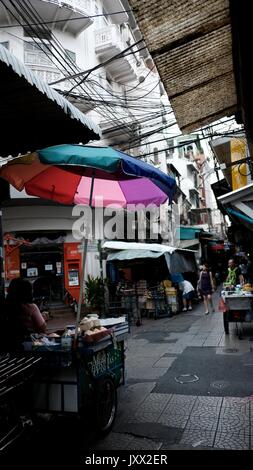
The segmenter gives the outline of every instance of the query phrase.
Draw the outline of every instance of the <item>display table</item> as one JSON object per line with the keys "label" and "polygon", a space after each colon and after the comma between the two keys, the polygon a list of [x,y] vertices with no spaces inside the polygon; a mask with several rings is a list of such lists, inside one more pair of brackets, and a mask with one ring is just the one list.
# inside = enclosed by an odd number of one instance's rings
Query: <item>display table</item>
{"label": "display table", "polygon": [[229,323],[232,322],[236,323],[238,336],[241,337],[241,332],[238,327],[238,323],[249,322],[253,321],[253,309],[252,311],[253,303],[253,293],[244,291],[240,291],[221,291],[221,298],[222,306],[224,329],[226,334],[229,334]]}

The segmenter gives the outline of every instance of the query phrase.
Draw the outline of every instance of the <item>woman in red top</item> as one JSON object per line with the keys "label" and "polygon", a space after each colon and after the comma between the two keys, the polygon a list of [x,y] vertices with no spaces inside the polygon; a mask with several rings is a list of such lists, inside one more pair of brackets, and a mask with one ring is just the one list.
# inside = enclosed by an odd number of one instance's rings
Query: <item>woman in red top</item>
{"label": "woman in red top", "polygon": [[37,305],[33,303],[32,290],[32,286],[30,281],[19,278],[17,278],[12,280],[9,286],[6,301],[6,307],[8,330],[6,333],[9,337],[11,343],[14,345],[20,346],[25,339],[29,337],[31,333],[45,333],[46,329],[46,322]]}

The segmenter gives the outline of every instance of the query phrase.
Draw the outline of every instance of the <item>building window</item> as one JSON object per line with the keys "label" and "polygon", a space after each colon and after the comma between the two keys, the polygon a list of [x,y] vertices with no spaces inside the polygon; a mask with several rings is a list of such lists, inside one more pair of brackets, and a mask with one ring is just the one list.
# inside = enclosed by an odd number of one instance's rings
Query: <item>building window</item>
{"label": "building window", "polygon": [[76,53],[70,50],[66,49],[65,50],[65,55],[66,59],[71,61],[72,63],[76,63]]}
{"label": "building window", "polygon": [[187,145],[186,142],[184,146],[184,142],[182,142],[178,144],[182,146],[178,148],[179,153],[179,157],[181,158],[183,157],[189,160],[193,160],[193,149],[192,145]]}
{"label": "building window", "polygon": [[179,143],[180,147],[178,148],[179,156],[180,158],[184,158],[183,157],[188,159],[187,150],[187,146],[183,144],[185,143],[181,142]]}
{"label": "building window", "polygon": [[191,204],[195,206],[197,208],[199,208],[199,197],[198,193],[194,190],[190,190],[190,200]]}
{"label": "building window", "polygon": [[155,164],[159,164],[159,161],[158,148],[154,148],[153,152],[154,156],[154,162]]}
{"label": "building window", "polygon": [[174,140],[172,139],[167,139],[167,144],[168,148],[167,151],[171,157],[174,153]]}
{"label": "building window", "polygon": [[194,172],[193,176],[194,182],[194,186],[197,190],[198,188],[198,176],[197,172]]}
{"label": "building window", "polygon": [[31,42],[26,41],[24,44],[24,60],[25,64],[34,65],[43,65],[41,66],[47,65],[51,66],[53,65],[52,60],[51,47],[50,45],[46,46],[46,45],[42,43],[38,44]]}
{"label": "building window", "polygon": [[0,42],[0,44],[4,47],[9,50],[9,41],[3,41],[5,42]]}
{"label": "building window", "polygon": [[192,145],[187,145],[189,146],[184,147],[184,157],[190,160],[194,159],[193,158],[193,149]]}

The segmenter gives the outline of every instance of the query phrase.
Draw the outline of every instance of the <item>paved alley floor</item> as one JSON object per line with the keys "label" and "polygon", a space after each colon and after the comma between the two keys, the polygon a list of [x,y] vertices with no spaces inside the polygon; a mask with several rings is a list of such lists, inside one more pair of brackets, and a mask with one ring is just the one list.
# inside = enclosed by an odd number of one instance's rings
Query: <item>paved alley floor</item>
{"label": "paved alley floor", "polygon": [[218,312],[204,316],[203,305],[197,305],[192,312],[181,313],[171,318],[151,319],[143,319],[143,324],[139,327],[133,327],[126,343],[126,385],[120,389],[118,413],[113,430],[106,438],[93,444],[91,450],[145,450],[158,449],[162,450],[177,449],[253,449],[253,341],[253,325],[243,324],[243,335],[241,341],[236,334],[235,324],[230,324],[230,334],[225,336],[223,326],[223,315]]}

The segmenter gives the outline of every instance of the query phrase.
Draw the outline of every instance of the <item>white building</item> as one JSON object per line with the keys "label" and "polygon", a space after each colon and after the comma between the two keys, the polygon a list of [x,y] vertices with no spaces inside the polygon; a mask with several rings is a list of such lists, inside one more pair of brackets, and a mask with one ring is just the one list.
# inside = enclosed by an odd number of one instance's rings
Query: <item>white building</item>
{"label": "white building", "polygon": [[[194,158],[201,153],[197,143],[192,142],[196,136],[182,136],[171,139],[170,132],[178,133],[168,100],[152,59],[141,41],[141,36],[127,0],[25,0],[15,3],[5,0],[0,3],[0,42],[37,75],[63,94],[74,104],[101,127],[103,139],[95,145],[105,144],[117,147],[135,156],[143,159],[175,177],[178,183],[178,200],[180,207],[180,222],[184,224],[204,221],[205,212],[200,210],[212,206],[208,200],[208,178],[203,178],[203,185],[199,174],[208,171],[205,157],[199,168]],[[34,205],[17,198],[18,208],[12,206],[5,207],[3,215],[5,231],[37,238],[39,233],[49,236],[64,234],[66,244],[74,241],[71,232],[72,223],[71,208],[67,207]],[[93,245],[89,254],[87,274],[100,275],[101,263]],[[11,197],[20,198],[20,194],[12,190]],[[169,206],[164,204],[164,218]]]}
{"label": "white building", "polygon": [[[35,0],[20,2],[14,6],[7,0],[0,3],[0,43],[6,47],[36,74],[60,91],[66,93],[67,98],[100,125],[106,143],[112,145],[126,142],[129,148],[132,141],[135,145],[141,126],[147,122],[148,128],[151,126],[156,113],[160,113],[159,96],[159,78],[153,63],[138,36],[137,26],[126,2],[118,0]],[[145,96],[153,100],[152,110]],[[67,81],[63,78],[73,76]]]}
{"label": "white building", "polygon": [[[15,3],[6,0],[0,3],[0,43],[5,47],[37,75],[63,94],[102,128],[103,140],[98,143],[117,146],[139,157],[140,152],[140,137],[148,140],[156,128],[163,127],[165,116],[169,108],[161,103],[162,88],[153,62],[144,48],[133,16],[126,1],[114,0],[26,0]],[[15,199],[14,203],[6,205],[3,211],[3,223],[4,231],[15,236],[38,241],[37,249],[42,253],[48,252],[48,248],[38,243],[41,238],[52,240],[64,238],[59,251],[63,257],[64,244],[76,242],[72,236],[72,228],[71,207],[60,207],[56,205],[42,205],[11,189],[11,198]],[[101,261],[95,246],[91,246],[86,274],[101,275]],[[25,276],[25,269],[20,266],[20,273]],[[45,266],[53,265],[49,259]],[[24,251],[30,250],[26,247]]]}

